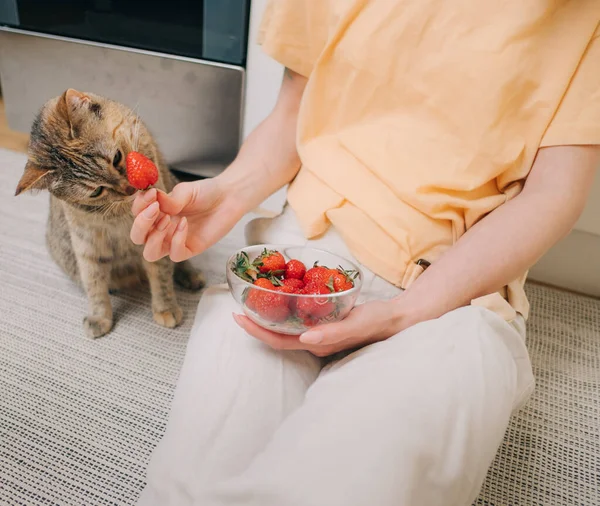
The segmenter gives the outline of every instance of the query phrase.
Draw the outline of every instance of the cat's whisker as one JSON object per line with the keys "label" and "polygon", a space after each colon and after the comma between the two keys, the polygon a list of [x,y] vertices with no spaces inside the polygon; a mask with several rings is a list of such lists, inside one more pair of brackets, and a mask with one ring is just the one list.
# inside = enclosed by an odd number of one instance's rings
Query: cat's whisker
{"label": "cat's whisker", "polygon": [[140,121],[139,115],[137,115],[136,120],[135,140],[135,149],[137,152],[139,148],[140,136],[140,125],[141,119]]}
{"label": "cat's whisker", "polygon": [[139,147],[140,122],[139,111],[139,99],[132,111],[135,117],[134,122],[133,138],[132,142],[134,149],[134,151],[138,151]]}
{"label": "cat's whisker", "polygon": [[113,201],[103,205],[103,207],[105,207],[102,212],[102,217],[105,218],[114,210],[116,202]]}

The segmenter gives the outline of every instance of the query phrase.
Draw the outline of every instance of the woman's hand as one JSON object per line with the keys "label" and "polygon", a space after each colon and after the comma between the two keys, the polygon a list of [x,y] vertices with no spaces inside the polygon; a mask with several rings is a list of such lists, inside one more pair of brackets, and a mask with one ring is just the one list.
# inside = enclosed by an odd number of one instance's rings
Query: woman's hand
{"label": "woman's hand", "polygon": [[274,333],[257,325],[244,315],[233,314],[236,323],[250,335],[262,341],[274,349],[289,350],[306,350],[319,357],[324,357],[342,351],[356,348],[384,340],[398,333],[411,325],[407,318],[403,316],[401,308],[400,297],[387,301],[375,301],[356,306],[344,320],[315,327],[298,337]]}
{"label": "woman's hand", "polygon": [[131,210],[136,217],[130,233],[133,242],[138,245],[145,244],[144,257],[147,261],[155,261],[167,255],[175,262],[183,261],[206,250],[228,233],[245,212],[237,208],[235,201],[217,178],[207,180],[178,184],[169,195],[154,189],[137,195]]}

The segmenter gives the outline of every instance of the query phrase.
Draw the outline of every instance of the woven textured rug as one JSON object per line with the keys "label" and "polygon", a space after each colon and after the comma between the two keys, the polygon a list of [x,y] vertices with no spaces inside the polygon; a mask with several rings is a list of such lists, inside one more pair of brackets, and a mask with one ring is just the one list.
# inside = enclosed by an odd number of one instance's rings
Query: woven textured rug
{"label": "woven textured rug", "polygon": [[[52,505],[69,506],[92,505],[133,505],[142,489],[148,459],[163,432],[199,295],[178,293],[186,318],[183,326],[174,330],[161,329],[152,322],[148,295],[142,292],[116,296],[112,298],[117,320],[113,333],[94,342],[83,337],[81,321],[86,309],[85,297],[49,259],[44,243],[47,195],[11,197],[25,162],[25,156],[0,149],[0,401],[0,505]],[[528,291],[532,306],[528,340],[538,384],[537,392],[527,406],[513,419],[476,504],[491,506],[577,505],[600,506],[600,301],[529,284]],[[228,254],[243,242],[243,222],[228,237],[197,261],[212,282],[223,282],[223,265]]]}

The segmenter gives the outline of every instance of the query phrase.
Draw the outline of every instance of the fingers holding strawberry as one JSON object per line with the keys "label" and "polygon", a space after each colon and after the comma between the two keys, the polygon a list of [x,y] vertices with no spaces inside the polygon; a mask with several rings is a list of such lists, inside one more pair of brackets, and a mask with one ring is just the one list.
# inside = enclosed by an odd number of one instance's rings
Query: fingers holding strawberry
{"label": "fingers holding strawberry", "polygon": [[147,191],[143,192],[137,192],[132,205],[132,214],[136,217],[149,206],[155,202],[157,202],[157,190],[154,188],[152,188]]}
{"label": "fingers holding strawberry", "polygon": [[[135,218],[131,232],[131,238],[137,244],[145,244],[144,257],[157,259],[169,255],[173,261],[178,262],[189,258],[202,252],[215,243],[228,233],[241,217],[239,207],[233,200],[233,196],[226,192],[217,178],[179,184],[168,194],[153,188],[137,195],[132,208]],[[155,225],[164,215],[170,216],[171,223],[166,230],[156,230]],[[158,207],[159,215],[153,215],[153,221],[149,223],[147,215],[142,216],[155,202]]]}
{"label": "fingers holding strawberry", "polygon": [[153,229],[161,217],[160,208],[158,202],[154,201],[140,211],[135,219],[130,233],[130,237],[133,243],[139,245],[146,243],[148,235]]}

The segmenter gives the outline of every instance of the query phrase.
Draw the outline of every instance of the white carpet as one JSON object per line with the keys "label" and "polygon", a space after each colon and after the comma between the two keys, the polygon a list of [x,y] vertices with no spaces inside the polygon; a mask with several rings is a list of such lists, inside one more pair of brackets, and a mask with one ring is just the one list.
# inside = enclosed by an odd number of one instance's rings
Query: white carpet
{"label": "white carpet", "polygon": [[[186,318],[182,328],[165,330],[152,322],[148,295],[143,293],[115,296],[113,300],[117,321],[110,336],[94,341],[84,339],[81,324],[86,308],[85,296],[71,284],[49,258],[44,243],[47,195],[12,197],[26,157],[0,149],[0,393],[0,505],[133,505],[143,486],[146,463],[163,432],[198,296],[179,292],[179,296]],[[501,506],[573,505],[600,506],[600,331],[600,301],[530,285],[527,289],[533,306],[528,338],[539,388],[531,402],[512,422],[477,504]],[[199,260],[211,282],[223,282],[225,258],[242,243],[243,222],[223,241]]]}

